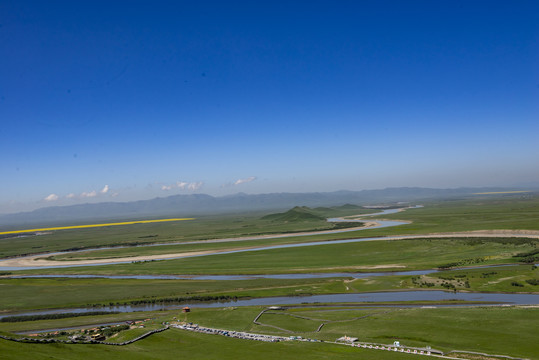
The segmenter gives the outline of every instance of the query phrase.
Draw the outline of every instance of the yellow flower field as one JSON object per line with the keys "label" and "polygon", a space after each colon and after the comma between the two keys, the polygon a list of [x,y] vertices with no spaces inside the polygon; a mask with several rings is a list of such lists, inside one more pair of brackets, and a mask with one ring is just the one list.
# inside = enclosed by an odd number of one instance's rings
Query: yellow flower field
{"label": "yellow flower field", "polygon": [[151,223],[163,222],[192,220],[195,218],[175,218],[171,219],[165,219],[147,220],[143,220],[123,222],[97,224],[80,225],[57,227],[44,228],[32,229],[20,230],[8,231],[0,232],[0,235],[6,234],[27,233],[31,232],[50,231],[58,230],[75,229],[87,228],[102,227],[124,225],[138,224]]}

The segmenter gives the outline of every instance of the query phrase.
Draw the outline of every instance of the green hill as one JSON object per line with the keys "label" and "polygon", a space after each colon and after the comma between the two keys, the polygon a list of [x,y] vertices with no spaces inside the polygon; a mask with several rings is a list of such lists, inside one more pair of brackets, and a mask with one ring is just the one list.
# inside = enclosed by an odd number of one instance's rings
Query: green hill
{"label": "green hill", "polygon": [[325,220],[325,217],[316,214],[313,209],[305,206],[301,207],[297,206],[283,213],[279,213],[271,214],[262,217],[263,220],[268,220],[278,222],[291,222],[310,221],[314,221]]}
{"label": "green hill", "polygon": [[312,211],[327,213],[333,211],[334,211],[334,209],[330,207],[317,207],[311,210],[314,210]]}
{"label": "green hill", "polygon": [[350,204],[348,203],[341,206],[337,206],[333,207],[333,209],[338,210],[354,210],[363,209],[363,207],[361,206]]}

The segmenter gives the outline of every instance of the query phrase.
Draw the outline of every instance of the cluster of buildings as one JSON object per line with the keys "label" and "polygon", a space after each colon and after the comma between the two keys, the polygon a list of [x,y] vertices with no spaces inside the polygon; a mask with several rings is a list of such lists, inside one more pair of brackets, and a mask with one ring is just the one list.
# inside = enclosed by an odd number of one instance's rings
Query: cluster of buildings
{"label": "cluster of buildings", "polygon": [[424,348],[420,348],[408,347],[401,345],[399,341],[395,341],[392,345],[377,344],[369,343],[355,343],[356,340],[352,340],[354,341],[348,342],[353,346],[364,348],[382,350],[413,354],[422,355],[443,355],[442,351],[431,349],[430,346]]}
{"label": "cluster of buildings", "polygon": [[198,326],[197,324],[179,324],[171,326],[173,327],[185,330],[193,331],[208,334],[220,335],[230,337],[242,339],[269,342],[276,342],[289,340],[289,338],[278,336],[258,334],[217,329],[210,328]]}
{"label": "cluster of buildings", "polygon": [[371,349],[384,350],[398,352],[415,354],[422,355],[429,355],[434,354],[439,355],[443,355],[442,351],[433,350],[429,347],[425,348],[420,348],[406,347],[401,345],[399,341],[394,341],[393,345],[381,344],[377,344],[361,342],[357,342],[358,338],[351,337],[347,336],[344,336],[337,339],[335,343],[343,343],[358,347]]}

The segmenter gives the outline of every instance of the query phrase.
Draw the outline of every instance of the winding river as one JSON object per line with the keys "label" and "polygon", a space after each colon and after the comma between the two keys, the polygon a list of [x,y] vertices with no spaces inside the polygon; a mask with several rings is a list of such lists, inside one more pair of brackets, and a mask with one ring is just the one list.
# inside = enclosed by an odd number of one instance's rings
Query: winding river
{"label": "winding river", "polygon": [[[180,309],[185,306],[196,307],[265,306],[286,304],[290,305],[328,303],[354,303],[364,305],[374,302],[437,301],[457,300],[472,302],[479,304],[539,305],[539,294],[474,293],[470,292],[461,292],[455,293],[436,290],[424,291],[394,291],[363,293],[260,298],[231,301],[199,303],[157,304],[130,305],[31,311],[14,314],[3,314],[0,318],[12,315],[29,315],[63,313],[74,313],[95,311],[126,312]],[[261,278],[278,279],[292,279],[346,277],[359,278],[393,275],[421,275],[433,273],[439,270],[427,270],[392,272],[358,273],[283,274],[237,275],[201,275],[197,276],[183,275],[121,275],[113,276],[91,275],[14,275],[10,277],[25,278],[52,278],[56,277],[87,278],[132,279],[150,279],[175,280],[179,279],[204,280],[241,280]],[[251,251],[260,251],[272,249],[347,243],[365,241],[398,239],[419,237],[415,236],[398,236],[311,242],[295,244],[277,245],[193,255],[186,254],[176,257],[171,257],[169,253],[161,255],[161,259],[172,259],[180,257],[206,256]],[[82,266],[82,264],[32,267],[28,266],[0,266],[0,270],[16,270]],[[376,220],[377,226],[363,228],[370,229],[402,225],[406,222]],[[374,214],[364,215],[363,217],[377,216],[395,213],[402,209],[391,209]],[[109,261],[105,263],[93,264],[83,264],[86,266],[123,263],[128,263],[133,260],[127,261]],[[229,239],[209,240],[213,242],[240,241],[254,238],[245,238],[241,239]],[[315,232],[322,233],[354,231],[359,229],[346,229],[335,231]],[[145,245],[150,246],[171,245],[171,243]],[[328,221],[350,221],[339,219],[328,219]],[[365,222],[369,220],[356,219],[352,221]],[[287,234],[280,237],[291,236],[298,236],[297,234]],[[306,233],[299,236],[312,235],[314,233]],[[455,305],[436,305],[440,306],[457,306]],[[423,305],[406,305],[410,306],[425,306]]]}
{"label": "winding river", "polygon": [[[130,263],[134,261],[144,261],[145,259],[158,260],[168,260],[189,257],[207,256],[221,254],[228,254],[240,252],[257,251],[284,248],[346,243],[382,239],[380,238],[364,238],[362,239],[354,239],[327,241],[309,242],[293,244],[263,246],[245,249],[239,249],[227,251],[205,251],[188,253],[155,255],[147,256],[142,259],[135,257],[125,258],[113,260],[111,259],[106,259],[87,261],[83,260],[77,261],[51,261],[38,259],[47,256],[53,256],[95,250],[112,249],[108,247],[71,251],[32,255],[8,259],[0,260],[0,271],[35,270],[40,269],[85,266],[111,265],[115,264]],[[375,225],[362,228],[355,228],[336,230],[318,231],[299,233],[291,233],[266,236],[260,236],[236,238],[216,239],[199,241],[160,243],[141,245],[135,247],[147,247],[209,243],[231,242],[240,241],[305,236],[366,230],[390,227],[407,224],[407,222],[399,221],[355,219],[333,218],[328,218],[327,222],[359,222],[364,223],[375,222]],[[361,215],[362,218],[369,217],[386,215],[396,213],[401,211],[406,208],[400,208],[396,209],[388,209],[377,213]],[[125,246],[120,246],[113,249],[127,248]],[[421,206],[409,207],[416,208]]]}
{"label": "winding river", "polygon": [[[264,274],[242,275],[214,275],[210,274],[206,275],[102,275],[80,274],[68,274],[26,275],[10,275],[4,277],[13,278],[67,278],[90,279],[124,279],[147,280],[192,280],[229,281],[242,280],[265,279],[280,279],[284,280],[295,279],[310,279],[333,278],[349,278],[358,279],[385,276],[415,276],[426,275],[446,271],[437,269],[427,269],[425,270],[397,271],[377,272],[346,272],[324,273],[301,273],[279,274]],[[517,266],[521,264],[501,264],[499,265],[485,265],[481,266],[452,268],[449,270],[483,269],[512,266]],[[539,264],[534,265],[539,266]]]}
{"label": "winding river", "polygon": [[[42,259],[44,256],[59,255],[95,250],[90,249],[33,255],[15,258],[0,260],[0,271],[34,270],[41,269],[107,265],[131,263],[135,261],[160,260],[167,260],[191,257],[196,257],[278,249],[288,248],[342,244],[358,242],[384,240],[394,240],[420,238],[450,238],[458,236],[475,237],[524,237],[539,238],[537,233],[523,234],[516,231],[512,233],[502,230],[498,232],[476,232],[441,234],[409,235],[403,235],[336,240],[318,241],[277,245],[268,245],[230,250],[214,250],[153,255],[112,259],[82,260],[62,260],[58,261]],[[177,243],[165,243],[138,245],[138,247],[193,244],[211,242],[227,242],[288,237],[293,237],[332,233],[338,233],[398,226],[408,223],[401,221],[375,220],[365,220],[364,218],[396,213],[404,209],[388,209],[378,213],[362,215],[360,219],[353,219],[331,218],[327,221],[334,222],[371,222],[375,221],[376,225],[362,228],[354,228],[348,229],[274,235],[238,238],[218,239]],[[239,280],[253,278],[233,275],[213,276],[183,276],[179,275],[174,277],[168,276],[139,276],[130,278],[151,279],[172,279],[225,280]],[[359,273],[355,275],[348,273],[335,273],[331,274],[295,274],[273,275],[256,275],[256,277],[275,278],[341,277],[365,277],[366,273]],[[413,272],[402,272],[406,274],[413,275]],[[426,270],[428,274],[434,270]],[[423,275],[423,271],[416,274]],[[128,278],[124,276],[115,278]]]}
{"label": "winding river", "polygon": [[[498,293],[448,292],[437,290],[426,290],[424,291],[398,291],[320,295],[257,298],[241,300],[191,303],[187,302],[172,304],[157,303],[153,304],[89,307],[21,312],[1,315],[0,319],[7,316],[20,315],[36,315],[66,313],[80,313],[96,311],[122,312],[151,311],[180,309],[186,306],[197,308],[236,307],[245,306],[303,305],[312,304],[353,303],[357,305],[374,306],[381,306],[371,303],[380,302],[437,301],[445,301],[456,300],[474,303],[443,305],[431,305],[437,307],[460,306],[515,305],[539,305],[539,294],[514,294]],[[382,306],[415,307],[424,307],[426,304],[394,305],[387,304]]]}

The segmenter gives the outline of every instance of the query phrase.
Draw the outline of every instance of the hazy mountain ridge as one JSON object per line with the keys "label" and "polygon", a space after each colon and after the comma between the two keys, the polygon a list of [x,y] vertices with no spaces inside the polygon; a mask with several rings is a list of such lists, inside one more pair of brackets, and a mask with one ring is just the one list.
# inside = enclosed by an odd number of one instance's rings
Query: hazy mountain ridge
{"label": "hazy mountain ridge", "polygon": [[346,204],[368,205],[392,202],[424,201],[430,199],[450,198],[469,195],[480,192],[509,190],[501,188],[471,188],[441,189],[410,187],[401,187],[376,190],[351,191],[343,190],[334,192],[296,193],[279,193],[257,194],[252,195],[241,193],[219,197],[202,194],[176,195],[160,198],[128,202],[106,202],[102,203],[47,207],[28,212],[9,214],[0,216],[0,225],[4,226],[42,223],[79,221],[100,219],[104,220],[166,216],[195,216],[205,214],[216,214],[228,212],[235,212],[273,210],[286,210],[296,206],[308,206],[313,207],[334,206]]}

